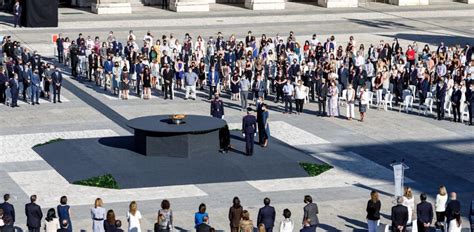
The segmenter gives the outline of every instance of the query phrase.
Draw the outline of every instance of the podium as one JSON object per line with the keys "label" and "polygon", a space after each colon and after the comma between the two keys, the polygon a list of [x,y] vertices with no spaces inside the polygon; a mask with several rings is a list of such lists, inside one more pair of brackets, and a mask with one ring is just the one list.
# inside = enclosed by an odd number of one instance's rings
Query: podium
{"label": "podium", "polygon": [[395,183],[394,193],[395,197],[398,197],[403,196],[404,192],[404,171],[409,168],[407,165],[402,162],[397,162],[399,163],[392,163],[391,166],[393,167],[394,175],[394,185]]}

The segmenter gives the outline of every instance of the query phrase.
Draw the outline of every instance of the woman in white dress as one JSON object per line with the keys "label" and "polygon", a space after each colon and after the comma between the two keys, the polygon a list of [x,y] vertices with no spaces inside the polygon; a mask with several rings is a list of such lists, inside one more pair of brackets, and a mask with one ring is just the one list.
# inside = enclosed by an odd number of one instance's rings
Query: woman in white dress
{"label": "woman in white dress", "polygon": [[280,224],[280,228],[279,232],[293,232],[294,227],[294,223],[291,219],[291,211],[288,209],[284,209],[283,213],[284,219],[285,220],[282,220]]}
{"label": "woman in white dress", "polygon": [[439,226],[440,224],[445,222],[446,212],[445,214],[446,208],[446,206],[448,198],[447,191],[445,186],[441,185],[439,188],[439,192],[436,197],[435,207],[436,219],[436,225]]}
{"label": "woman in white dress", "polygon": [[132,201],[129,206],[129,210],[127,213],[127,220],[129,225],[128,230],[130,232],[141,232],[140,222],[141,222],[142,217],[140,211],[138,211],[137,207],[137,203],[134,201]]}
{"label": "woman in white dress", "polygon": [[56,213],[54,208],[52,208],[48,210],[47,215],[45,219],[45,223],[44,228],[45,232],[55,232],[59,229],[60,229],[59,219],[56,217]]}
{"label": "woman in white dress", "polygon": [[97,198],[95,201],[94,206],[95,207],[91,209],[91,218],[93,222],[92,225],[92,231],[95,232],[104,232],[104,221],[106,218],[106,210],[101,206],[103,206],[103,202],[101,198]]}
{"label": "woman in white dress", "polygon": [[409,187],[405,187],[405,189],[403,198],[403,205],[407,207],[408,209],[408,220],[407,224],[409,225],[413,223],[412,222],[414,211],[415,205],[414,198],[412,193],[412,189]]}

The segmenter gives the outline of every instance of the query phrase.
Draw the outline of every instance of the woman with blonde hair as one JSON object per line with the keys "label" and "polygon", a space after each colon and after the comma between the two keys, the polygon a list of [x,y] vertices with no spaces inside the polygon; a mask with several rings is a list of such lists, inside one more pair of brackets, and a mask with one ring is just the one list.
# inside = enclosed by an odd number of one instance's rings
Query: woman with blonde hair
{"label": "woman with blonde hair", "polygon": [[127,217],[126,217],[129,224],[128,231],[131,232],[141,232],[140,222],[141,222],[142,217],[140,211],[138,211],[137,203],[134,201],[132,201],[129,206],[129,210],[127,213]]}
{"label": "woman with blonde hair", "polygon": [[253,223],[251,219],[250,221],[250,216],[248,211],[246,210],[245,209],[242,213],[242,219],[239,224],[239,231],[242,232],[252,232],[253,230]]}
{"label": "woman with blonde hair", "polygon": [[95,201],[94,206],[95,207],[91,209],[91,217],[93,222],[92,225],[92,231],[95,232],[103,232],[105,231],[104,226],[104,221],[106,218],[106,210],[101,206],[103,206],[103,202],[101,198],[97,198]]}
{"label": "woman with blonde hair", "polygon": [[408,220],[407,224],[410,225],[412,222],[415,205],[414,199],[413,195],[412,190],[410,187],[406,187],[404,188],[403,205],[406,206],[408,209]]}
{"label": "woman with blonde hair", "polygon": [[366,220],[367,218],[368,228],[368,232],[375,232],[377,231],[378,223],[379,225],[380,215],[381,203],[379,199],[379,195],[377,191],[373,190],[370,195],[370,199],[367,203],[366,211],[367,213]]}
{"label": "woman with blonde hair", "polygon": [[446,215],[445,210],[446,212],[446,203],[447,205],[448,196],[447,191],[445,186],[441,185],[439,188],[439,192],[436,197],[435,207],[436,217],[436,223],[437,227],[444,223],[445,221]]}

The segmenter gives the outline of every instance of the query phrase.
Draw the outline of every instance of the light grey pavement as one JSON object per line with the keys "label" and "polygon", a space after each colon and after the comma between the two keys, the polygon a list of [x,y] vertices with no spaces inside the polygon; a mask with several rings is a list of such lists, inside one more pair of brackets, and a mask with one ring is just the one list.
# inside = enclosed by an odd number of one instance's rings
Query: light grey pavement
{"label": "light grey pavement", "polygon": [[[321,118],[314,115],[318,107],[313,102],[305,105],[306,113],[299,116],[281,114],[282,105],[270,103],[272,123],[285,123],[291,131],[301,131],[295,134],[281,132],[279,139],[337,167],[319,178],[311,179],[279,180],[263,182],[242,182],[177,186],[171,188],[139,189],[117,192],[71,186],[31,149],[33,145],[55,137],[72,138],[98,137],[130,134],[120,124],[123,120],[146,115],[179,113],[208,115],[209,103],[204,97],[194,101],[184,101],[179,93],[174,101],[166,101],[159,97],[146,101],[138,99],[123,101],[108,96],[94,86],[67,77],[64,95],[69,101],[61,104],[44,103],[39,106],[24,105],[14,110],[0,105],[0,195],[7,191],[13,195],[12,202],[18,210],[18,225],[24,228],[23,206],[29,194],[38,193],[44,208],[54,206],[60,195],[70,195],[74,228],[90,231],[91,225],[89,210],[96,195],[104,198],[106,208],[113,208],[124,222],[129,200],[138,200],[139,208],[144,216],[142,229],[151,230],[162,198],[170,198],[175,215],[177,229],[192,230],[193,214],[202,201],[208,205],[212,225],[219,230],[228,231],[227,211],[234,196],[239,196],[254,220],[264,197],[269,196],[277,210],[278,222],[284,208],[290,208],[297,226],[302,218],[303,196],[310,193],[320,205],[321,229],[327,231],[365,231],[365,205],[372,188],[382,192],[382,223],[389,223],[390,208],[393,203],[390,165],[391,161],[404,159],[411,168],[406,173],[417,195],[421,192],[429,192],[431,203],[438,185],[445,184],[450,191],[457,191],[462,202],[463,216],[467,213],[468,203],[474,196],[474,128],[445,121],[438,122],[429,117],[419,116],[417,112],[410,114],[373,109],[369,110],[366,122],[350,121],[339,118]],[[382,39],[389,41],[395,36],[401,38],[402,44],[416,41],[435,44],[442,40],[448,43],[473,43],[474,24],[473,20],[474,6],[456,3],[415,7],[397,7],[380,4],[367,4],[355,9],[325,9],[309,4],[288,2],[286,11],[268,12],[253,12],[237,6],[214,4],[209,13],[173,13],[154,8],[139,8],[130,16],[98,16],[81,10],[60,9],[60,27],[56,29],[14,29],[0,24],[0,33],[10,34],[47,57],[53,55],[53,48],[50,44],[51,34],[59,32],[74,38],[80,31],[86,35],[106,37],[109,30],[113,30],[118,38],[125,38],[130,28],[139,37],[150,29],[157,37],[172,32],[180,39],[187,31],[193,35],[209,36],[221,31],[227,36],[233,33],[242,38],[249,29],[258,36],[262,33],[273,36],[277,33],[287,35],[290,30],[294,30],[299,40],[304,40],[316,32],[321,40],[333,33],[342,45],[352,33],[359,43],[376,43]],[[227,121],[232,124],[239,123],[243,114],[234,103],[225,97]],[[293,137],[306,135],[329,142],[311,144],[298,143]],[[6,15],[0,15],[0,19],[9,20]]]}

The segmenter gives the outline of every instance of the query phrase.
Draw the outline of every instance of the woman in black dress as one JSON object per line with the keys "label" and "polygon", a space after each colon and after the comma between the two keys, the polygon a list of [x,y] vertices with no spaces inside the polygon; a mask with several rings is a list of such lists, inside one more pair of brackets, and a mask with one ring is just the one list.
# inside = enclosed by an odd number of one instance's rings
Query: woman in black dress
{"label": "woman in black dress", "polygon": [[143,75],[143,80],[144,95],[144,99],[149,100],[151,96],[151,72],[149,66],[145,66],[144,72]]}
{"label": "woman in black dress", "polygon": [[199,84],[200,90],[204,90],[204,82],[206,77],[205,74],[205,69],[206,65],[204,61],[204,58],[201,58],[199,65]]}
{"label": "woman in black dress", "polygon": [[236,73],[232,79],[230,84],[231,86],[231,91],[232,95],[231,96],[231,100],[235,101],[239,100],[240,96],[240,79],[238,75],[238,73]]}
{"label": "woman in black dress", "polygon": [[120,84],[121,90],[122,92],[121,97],[123,100],[127,100],[128,98],[129,93],[129,89],[130,75],[126,66],[122,69],[121,78],[121,80]]}
{"label": "woman in black dress", "polygon": [[106,217],[106,220],[104,220],[104,231],[107,232],[115,232],[116,230],[116,224],[115,226],[116,221],[115,214],[113,210],[108,210]]}

